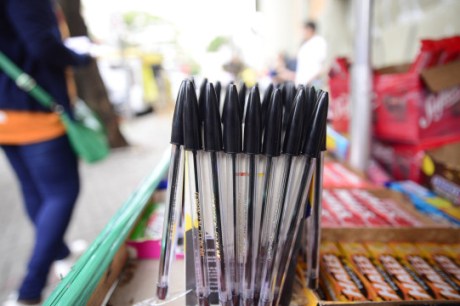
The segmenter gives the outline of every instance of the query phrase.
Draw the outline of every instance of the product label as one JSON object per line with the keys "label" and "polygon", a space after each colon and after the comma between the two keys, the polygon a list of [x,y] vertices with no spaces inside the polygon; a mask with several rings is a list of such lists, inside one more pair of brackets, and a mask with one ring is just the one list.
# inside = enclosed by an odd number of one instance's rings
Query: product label
{"label": "product label", "polygon": [[378,227],[382,226],[389,225],[385,220],[376,215],[373,211],[369,210],[366,206],[362,205],[348,190],[336,190],[335,193],[337,196],[346,207],[355,214],[363,221],[365,225],[373,227]]}
{"label": "product label", "polygon": [[451,300],[460,300],[460,294],[450,285],[442,278],[440,274],[435,271],[422,257],[415,255],[411,255],[407,256],[408,260],[416,272],[421,276],[428,281],[430,286],[433,290],[437,298]]}
{"label": "product label", "polygon": [[331,213],[338,221],[340,225],[347,227],[365,226],[363,220],[361,219],[348,209],[338,200],[335,197],[330,191],[324,190],[322,196],[323,200],[323,204]]}
{"label": "product label", "polygon": [[351,257],[354,263],[355,263],[359,270],[366,278],[370,283],[375,290],[377,294],[382,300],[387,301],[397,301],[401,300],[394,289],[387,283],[383,277],[372,263],[368,257],[361,255],[356,255]]}
{"label": "product label", "polygon": [[361,190],[353,190],[352,193],[363,201],[364,204],[390,223],[391,225],[396,226],[404,227],[411,226],[422,226],[423,223],[407,212],[403,209],[398,206],[398,204],[389,199],[384,199],[382,200],[365,191]]}
{"label": "product label", "polygon": [[339,258],[335,255],[331,254],[325,254],[322,258],[323,263],[330,275],[334,281],[334,290],[336,295],[342,295],[348,301],[363,301],[367,300],[360,290],[363,286],[356,276],[357,275],[350,275],[343,265]]}
{"label": "product label", "polygon": [[378,258],[386,270],[393,278],[397,280],[398,284],[402,290],[408,294],[412,299],[419,300],[430,300],[431,296],[424,290],[429,288],[424,288],[410,275],[409,271],[402,266],[394,256],[388,255],[383,255]]}

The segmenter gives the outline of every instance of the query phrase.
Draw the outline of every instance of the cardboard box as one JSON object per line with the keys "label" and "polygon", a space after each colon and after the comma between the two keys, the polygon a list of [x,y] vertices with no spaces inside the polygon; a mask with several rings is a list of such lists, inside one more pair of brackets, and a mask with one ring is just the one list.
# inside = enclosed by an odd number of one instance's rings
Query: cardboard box
{"label": "cardboard box", "polygon": [[[395,180],[411,180],[420,183],[427,183],[427,177],[423,173],[423,168],[426,163],[428,166],[427,173],[430,173],[435,168],[434,161],[425,160],[429,152],[436,152],[439,150],[445,151],[450,149],[441,149],[444,147],[450,147],[450,143],[457,143],[459,140],[458,136],[452,136],[441,140],[421,143],[416,145],[397,144],[379,141],[375,141],[372,145],[371,152],[372,155]],[[456,154],[458,151],[458,146],[455,146],[455,149],[449,154]],[[442,170],[441,164],[437,163],[440,171]]]}
{"label": "cardboard box", "polygon": [[[374,92],[374,122],[373,126],[374,134],[380,140],[410,144],[416,144],[429,141],[443,141],[454,136],[460,136],[460,37],[452,37],[435,41],[423,40],[419,54],[413,63],[382,68],[374,70],[373,88]],[[348,61],[342,58],[337,58],[329,74],[330,104],[331,119],[333,128],[340,132],[347,133],[349,129],[350,113],[350,78]]]}
{"label": "cardboard box", "polygon": [[450,225],[446,222],[441,223],[436,222],[417,211],[411,203],[402,194],[386,189],[330,189],[323,191],[323,205],[322,214],[323,234],[328,235],[330,230],[333,236],[336,230],[366,228],[370,230],[376,229],[381,230],[389,228],[428,227],[445,227]]}
{"label": "cardboard box", "polygon": [[[460,243],[460,230],[454,228],[438,227],[407,228],[392,228],[374,229],[370,228],[340,229],[323,229],[322,234],[322,241],[329,242],[382,242],[386,243],[395,242],[423,242],[446,243]],[[426,306],[437,305],[459,305],[460,301],[429,300],[431,301],[401,301],[393,302],[389,301],[375,302],[368,301],[362,302],[353,302],[327,301],[320,298],[321,293],[317,293],[307,288],[304,293],[308,301],[308,306],[374,306],[397,306],[422,305]]]}
{"label": "cardboard box", "polygon": [[460,205],[460,143],[457,143],[449,145],[443,147],[427,151],[422,161],[422,180],[425,184],[439,195],[449,200],[456,205]]}
{"label": "cardboard box", "polygon": [[374,88],[375,98],[373,102],[375,107],[374,120],[374,134],[379,139],[395,142],[414,144],[430,141],[441,141],[460,135],[460,76],[458,72],[460,68],[460,60],[448,64],[423,70],[421,74],[412,71],[398,72],[405,68],[399,67],[376,71],[374,75]]}

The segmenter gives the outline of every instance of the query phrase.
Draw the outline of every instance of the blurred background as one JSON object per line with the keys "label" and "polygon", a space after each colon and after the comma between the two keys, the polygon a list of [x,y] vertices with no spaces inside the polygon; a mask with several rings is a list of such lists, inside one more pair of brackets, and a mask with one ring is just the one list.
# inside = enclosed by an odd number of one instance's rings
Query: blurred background
{"label": "blurred background", "polygon": [[[434,173],[429,169],[423,173],[427,152],[449,145],[454,166],[458,167],[458,148],[455,144],[460,138],[459,112],[460,90],[457,70],[448,65],[460,60],[460,17],[460,2],[453,0],[290,0],[286,1],[268,0],[58,0],[67,22],[72,39],[67,42],[72,49],[90,51],[98,64],[75,71],[78,94],[99,114],[106,126],[113,149],[109,158],[95,165],[81,164],[82,191],[68,236],[69,241],[80,239],[91,242],[133,190],[155,166],[169,142],[171,118],[178,87],[184,78],[193,77],[198,85],[205,78],[212,82],[220,81],[223,86],[233,82],[251,87],[257,82],[262,91],[271,82],[280,83],[291,79],[280,72],[288,70],[295,75],[297,54],[302,43],[302,24],[308,20],[316,21],[317,33],[327,42],[327,52],[320,76],[322,88],[330,93],[330,118],[329,148],[339,160],[349,162],[358,170],[380,180],[409,179],[418,182]],[[2,253],[0,261],[0,301],[13,291],[21,279],[32,241],[32,229],[23,216],[20,193],[13,174],[4,157],[0,153],[0,242]],[[58,281],[56,277],[50,281],[50,291]]]}

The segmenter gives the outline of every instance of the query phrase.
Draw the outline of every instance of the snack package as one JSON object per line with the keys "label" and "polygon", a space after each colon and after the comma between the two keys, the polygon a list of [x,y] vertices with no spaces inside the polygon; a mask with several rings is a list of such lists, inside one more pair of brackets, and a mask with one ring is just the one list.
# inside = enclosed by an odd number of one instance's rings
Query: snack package
{"label": "snack package", "polygon": [[324,227],[336,227],[340,224],[339,223],[337,220],[332,214],[326,207],[322,207],[321,214],[321,226]]}
{"label": "snack package", "polygon": [[452,225],[460,226],[460,208],[454,206],[448,201],[438,196],[434,193],[422,186],[412,181],[401,181],[399,182],[393,182],[389,184],[390,189],[392,189],[401,192],[410,198],[415,207],[421,212],[430,216],[439,217],[449,221]]}
{"label": "snack package", "polygon": [[367,282],[375,293],[372,301],[401,301],[402,294],[397,285],[394,283],[389,275],[381,269],[377,269],[372,260],[369,253],[362,243],[342,242],[338,244],[348,263],[350,263],[360,274],[364,276]]}
{"label": "snack package", "polygon": [[417,274],[408,267],[403,265],[398,259],[391,248],[386,243],[378,242],[364,243],[366,248],[370,253],[374,259],[374,263],[378,269],[383,269],[389,275],[399,288],[404,300],[431,300],[433,296],[429,295],[430,289]]}
{"label": "snack package", "polygon": [[434,267],[424,258],[419,249],[414,244],[408,243],[390,243],[391,248],[395,250],[396,254],[399,258],[401,263],[413,269],[418,275],[430,288],[431,295],[436,299],[441,300],[460,300],[460,294],[453,284],[452,284],[442,276],[438,269]]}
{"label": "snack package", "polygon": [[396,203],[389,199],[380,199],[376,197],[368,192],[364,190],[353,190],[352,192],[354,196],[361,200],[363,204],[372,210],[382,218],[386,220],[391,225],[399,227],[417,227],[424,226],[422,222],[408,212],[398,206]]}
{"label": "snack package", "polygon": [[339,190],[334,190],[334,194],[347,209],[357,216],[363,221],[366,226],[373,227],[379,227],[391,225],[376,214],[371,210],[369,209],[354,197],[350,191],[346,189],[341,189]]}
{"label": "snack package", "polygon": [[321,257],[320,268],[321,281],[322,288],[330,300],[346,302],[353,301],[367,301],[369,296],[373,297],[374,293],[367,291],[366,287],[363,281],[352,267],[346,264],[341,255],[341,253],[336,244],[329,242],[322,242],[320,250]]}
{"label": "snack package", "polygon": [[338,222],[339,225],[345,227],[361,227],[365,225],[364,221],[355,213],[352,212],[343,205],[334,195],[331,191],[327,190],[323,190],[322,199],[323,208],[324,206]]}
{"label": "snack package", "polygon": [[442,274],[448,283],[458,291],[460,290],[460,267],[455,258],[451,252],[449,252],[449,245],[446,245],[434,243],[417,243],[416,245],[420,251],[423,256],[429,260],[430,264],[434,265],[438,269],[440,269]]}
{"label": "snack package", "polygon": [[460,266],[460,244],[458,243],[454,244],[445,245],[444,247],[449,253],[452,257],[453,258],[456,260],[457,264],[459,264]]}

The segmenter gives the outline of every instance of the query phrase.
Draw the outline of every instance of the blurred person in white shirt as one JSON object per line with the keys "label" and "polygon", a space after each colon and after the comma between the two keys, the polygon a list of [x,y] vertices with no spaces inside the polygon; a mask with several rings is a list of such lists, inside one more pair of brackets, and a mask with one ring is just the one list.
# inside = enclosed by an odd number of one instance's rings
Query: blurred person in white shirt
{"label": "blurred person in white shirt", "polygon": [[324,38],[320,36],[316,33],[317,28],[315,23],[311,21],[306,21],[303,26],[303,42],[297,55],[297,64],[295,78],[296,85],[303,85],[314,86],[318,88],[322,87],[321,75],[325,67],[324,67],[327,51],[327,44]]}

